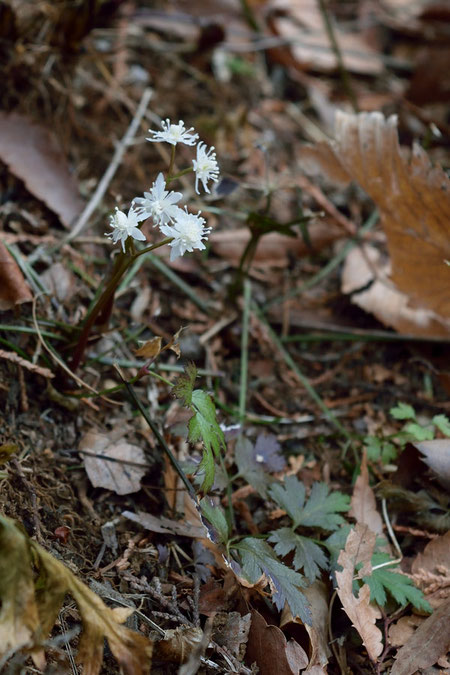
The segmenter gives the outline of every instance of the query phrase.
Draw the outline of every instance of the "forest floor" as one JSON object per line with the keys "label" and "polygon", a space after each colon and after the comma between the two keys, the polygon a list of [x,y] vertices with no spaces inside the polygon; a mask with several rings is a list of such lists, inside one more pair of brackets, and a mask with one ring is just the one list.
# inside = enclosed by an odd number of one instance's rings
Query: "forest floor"
{"label": "forest floor", "polygon": [[[7,673],[119,673],[168,673],[381,673],[450,673],[450,456],[449,275],[450,243],[448,35],[450,14],[443,2],[215,0],[211,2],[14,2],[0,7],[2,106],[0,113],[0,514],[0,671]],[[204,248],[170,261],[168,245],[135,259],[119,283],[110,318],[93,329],[79,363],[73,361],[82,326],[121,248],[104,235],[116,206],[124,212],[169,168],[171,145],[148,142],[149,130],[161,130],[161,120],[182,121],[215,150],[221,174],[208,193],[196,193],[192,176],[183,174],[174,185],[191,212],[200,210],[211,231]],[[178,144],[174,172],[192,164],[194,148]],[[108,613],[75,584],[75,576],[117,613]],[[149,218],[141,227],[150,245],[162,239]],[[202,429],[188,441],[188,422],[192,417]],[[42,550],[66,566],[52,569]],[[110,627],[122,611],[123,632]]]}

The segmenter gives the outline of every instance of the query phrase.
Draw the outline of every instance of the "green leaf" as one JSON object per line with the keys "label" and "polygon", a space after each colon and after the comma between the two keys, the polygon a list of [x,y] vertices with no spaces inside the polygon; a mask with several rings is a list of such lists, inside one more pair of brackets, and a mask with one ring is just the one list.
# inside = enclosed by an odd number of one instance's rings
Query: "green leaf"
{"label": "green leaf", "polygon": [[398,454],[398,450],[394,445],[388,441],[383,441],[382,446],[381,456],[381,460],[383,464],[388,464],[392,462],[397,458]]}
{"label": "green leaf", "polygon": [[364,445],[366,449],[368,459],[375,462],[380,460],[381,456],[382,446],[382,441],[378,437],[372,436],[366,436],[364,439]]}
{"label": "green leaf", "polygon": [[[393,597],[398,604],[402,606],[409,603],[418,609],[428,612],[432,611],[431,607],[424,597],[422,592],[416,587],[411,579],[399,571],[397,565],[392,565],[379,568],[373,570],[371,576],[363,577],[362,581],[369,586],[371,599],[381,606],[385,605],[387,601],[386,590]],[[382,553],[375,553],[372,558],[372,566],[374,567],[390,560],[389,555]]]}
{"label": "green leaf", "polygon": [[421,441],[427,440],[431,440],[434,438],[434,434],[433,430],[422,426],[414,422],[412,422],[405,425],[403,431],[406,432],[412,436],[414,440]]}
{"label": "green leaf", "polygon": [[[344,548],[349,534],[352,527],[348,524],[346,524],[334,532],[325,540],[323,542],[330,554],[330,563],[329,561],[330,570],[333,574],[337,570],[338,566],[337,561],[340,553]],[[342,569],[340,565],[338,569]]]}
{"label": "green leaf", "polygon": [[346,522],[337,512],[348,512],[350,501],[349,497],[339,492],[333,492],[329,494],[329,489],[326,484],[317,482],[313,484],[309,498],[305,504],[305,486],[294,476],[288,476],[283,484],[278,483],[272,486],[269,491],[272,498],[280,507],[286,511],[293,521],[293,530],[300,525],[307,527],[318,527],[328,530],[336,530]]}
{"label": "green leaf", "polygon": [[211,524],[217,532],[219,536],[220,542],[226,544],[229,537],[229,527],[223,510],[219,507],[212,504],[210,498],[204,497],[200,502],[201,510],[205,517]]}
{"label": "green leaf", "polygon": [[390,409],[391,416],[395,419],[403,420],[410,419],[415,420],[416,416],[414,409],[411,405],[400,402],[397,406]]}
{"label": "green leaf", "polygon": [[239,552],[242,562],[242,574],[252,583],[256,583],[263,573],[268,577],[271,589],[273,601],[278,610],[283,610],[286,601],[293,615],[299,617],[305,623],[311,626],[312,618],[310,607],[306,598],[299,589],[305,586],[304,577],[285,565],[278,559],[273,550],[264,540],[248,537],[232,547]]}
{"label": "green leaf", "polygon": [[285,556],[292,551],[296,551],[292,563],[296,570],[303,570],[303,573],[311,583],[321,574],[321,569],[328,569],[328,560],[321,547],[310,539],[297,534],[290,528],[284,527],[270,533],[269,541],[275,544],[275,550],[278,555]]}
{"label": "green leaf", "polygon": [[448,437],[450,437],[450,421],[448,417],[444,414],[435,415],[432,419],[432,421],[435,425],[442,433]]}
{"label": "green leaf", "polygon": [[202,441],[204,445],[204,451],[202,460],[199,466],[199,470],[205,470],[205,477],[202,486],[203,491],[208,491],[214,482],[214,473],[215,469],[214,456],[219,457],[221,447],[225,449],[225,441],[223,433],[217,421],[214,403],[209,395],[201,390],[194,390],[191,395],[191,407],[194,411],[194,415],[189,422],[189,440],[193,443],[198,441]]}
{"label": "green leaf", "polygon": [[190,362],[185,367],[185,371],[177,379],[172,388],[172,392],[177,398],[181,399],[182,403],[185,407],[191,407],[193,389],[196,377],[197,377],[197,369],[194,363]]}
{"label": "green leaf", "polygon": [[267,489],[272,480],[269,474],[265,472],[262,466],[255,461],[254,454],[254,445],[246,438],[242,436],[236,441],[235,452],[235,461],[238,468],[239,475],[246,480],[247,483],[257,490],[257,491],[263,498],[267,498]]}

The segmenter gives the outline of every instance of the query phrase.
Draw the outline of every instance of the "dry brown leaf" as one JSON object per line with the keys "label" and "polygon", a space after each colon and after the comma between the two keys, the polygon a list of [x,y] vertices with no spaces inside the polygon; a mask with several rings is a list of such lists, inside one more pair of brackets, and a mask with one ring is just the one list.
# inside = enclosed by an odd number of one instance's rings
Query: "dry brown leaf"
{"label": "dry brown leaf", "polygon": [[395,647],[402,647],[413,635],[416,629],[425,619],[425,617],[420,617],[416,615],[402,616],[398,621],[392,624],[389,628],[388,635],[390,644]]}
{"label": "dry brown leaf", "polygon": [[135,354],[136,356],[148,359],[155,359],[160,353],[169,349],[173,351],[177,356],[178,359],[181,354],[178,340],[183,328],[180,328],[170,339],[164,347],[161,347],[162,341],[162,336],[156,336],[142,345],[139,349],[135,350]]}
{"label": "dry brown leaf", "polygon": [[181,664],[186,662],[192,653],[202,641],[203,637],[203,630],[199,627],[181,626],[175,629],[165,631],[165,638],[154,643],[154,658],[161,661]]}
{"label": "dry brown leaf", "polygon": [[[264,235],[259,241],[253,261],[255,267],[284,267],[288,264],[290,255],[297,257],[309,255],[312,251],[301,237],[292,238],[274,232]],[[242,254],[250,238],[250,234],[248,228],[238,228],[234,230],[217,232],[211,235],[209,239],[212,249],[216,254],[224,258],[233,266],[238,266]],[[330,220],[316,220],[307,228],[313,250],[319,251],[344,235],[343,229]]]}
{"label": "dry brown leaf", "polygon": [[391,675],[411,675],[422,668],[427,668],[435,664],[441,656],[445,656],[450,648],[450,600],[437,609],[420,625],[412,636],[397,653],[395,662],[391,670]]}
{"label": "dry brown leaf", "polygon": [[358,563],[364,563],[358,574],[358,579],[371,574],[371,558],[375,547],[376,535],[365,525],[357,523],[348,536],[344,550],[339,555],[338,562],[344,569],[340,572],[336,572],[337,592],[346,613],[361,637],[371,660],[375,662],[383,650],[382,634],[375,624],[376,619],[381,617],[379,610],[370,605],[370,587],[365,584],[361,587],[357,598],[353,593],[353,579],[355,575],[355,569]]}
{"label": "dry brown leaf", "polygon": [[0,310],[11,310],[15,305],[31,301],[32,297],[31,291],[22,274],[22,273],[14,259],[4,245],[0,240]]}
{"label": "dry brown leaf", "polygon": [[265,620],[256,610],[252,610],[251,625],[247,644],[246,661],[249,665],[256,662],[260,675],[297,675],[301,669],[306,668],[309,660],[305,652],[299,644],[292,638],[288,641],[282,631],[276,626],[267,624]]}
{"label": "dry brown leaf", "polygon": [[427,601],[435,608],[443,604],[450,596],[450,532],[447,533],[434,539],[428,543],[423,552],[418,554],[412,563],[411,574],[415,584],[424,592]]}
{"label": "dry brown leaf", "polygon": [[118,436],[123,432],[119,431],[113,431],[108,434],[100,434],[94,431],[87,432],[79,444],[79,451],[83,456],[85,469],[90,481],[94,487],[100,487],[111,490],[121,495],[138,491],[141,486],[141,480],[148,469],[144,452],[139,446],[133,445],[124,440],[119,440]]}
{"label": "dry brown leaf", "polygon": [[54,136],[48,128],[33,123],[27,116],[14,113],[8,114],[0,111],[0,159],[7,164],[12,173],[24,181],[27,187],[34,196],[40,199],[54,212],[58,215],[63,225],[69,228],[80,213],[83,207],[83,202],[79,195],[76,181],[70,173],[68,167],[67,162]]}
{"label": "dry brown leaf", "polygon": [[328,629],[329,594],[326,585],[320,580],[316,580],[313,584],[302,590],[310,606],[312,617],[311,625],[303,624],[298,617],[294,618],[287,604],[283,610],[280,621],[280,629],[292,622],[302,624],[307,631],[310,641],[310,645],[308,651],[310,655],[308,667],[308,674],[314,666],[321,668],[328,663],[328,659],[331,653],[329,646]]}
{"label": "dry brown leaf", "polygon": [[369,484],[369,475],[367,463],[367,453],[364,451],[361,465],[360,474],[356,479],[348,515],[356,520],[356,522],[368,526],[373,533],[378,534],[383,534],[383,522],[381,517],[376,508],[376,501],[374,493]]}
{"label": "dry brown leaf", "polygon": [[62,263],[56,262],[51,265],[41,276],[41,279],[47,290],[51,293],[62,303],[72,297],[76,291],[76,280],[74,275],[68,267]]}
{"label": "dry brown leaf", "polygon": [[121,515],[139,524],[143,527],[153,532],[168,534],[173,534],[200,539],[204,539],[206,534],[206,528],[202,525],[198,527],[187,522],[183,522],[172,520],[163,516],[158,517],[148,513],[140,512],[135,513],[128,511],[124,511]]}
{"label": "dry brown leaf", "polygon": [[[315,163],[326,174],[328,170],[336,176],[336,166],[342,166],[342,176],[346,173],[349,180],[356,180],[378,205],[391,259],[391,281],[395,288],[409,299],[408,309],[422,312],[418,326],[409,326],[409,331],[424,335],[447,335],[450,331],[450,296],[448,292],[450,269],[445,263],[450,257],[450,180],[441,168],[433,168],[424,150],[416,144],[408,157],[399,147],[396,116],[386,119],[380,112],[355,115],[337,112],[334,144],[321,144],[307,151],[309,161],[314,156]],[[434,313],[435,325],[431,323],[429,312]],[[305,158],[301,153],[300,162],[305,167]]]}
{"label": "dry brown leaf", "polygon": [[[152,644],[146,637],[130,630],[121,624],[130,614],[130,610],[121,608],[117,611],[106,606],[101,599],[57,560],[24,533],[11,519],[0,516],[0,660],[7,655],[11,656],[22,649],[32,650],[35,661],[39,661],[41,670],[45,665],[42,649],[42,644],[47,638],[56,620],[66,594],[70,592],[78,607],[84,625],[79,645],[77,660],[84,665],[83,673],[87,675],[98,675],[102,666],[104,638],[107,638],[110,649],[126,675],[143,675],[150,670],[152,650]],[[36,590],[34,580],[37,571],[40,590]]]}
{"label": "dry brown leaf", "polygon": [[427,441],[413,442],[413,444],[424,456],[423,460],[434,473],[437,479],[442,486],[450,490],[450,438],[443,439],[435,439]]}
{"label": "dry brown leaf", "polygon": [[233,611],[231,612],[222,612],[218,613],[214,616],[213,629],[213,638],[215,642],[226,649],[237,658],[242,659],[245,654],[247,641],[251,623],[251,613],[242,616],[237,612]]}

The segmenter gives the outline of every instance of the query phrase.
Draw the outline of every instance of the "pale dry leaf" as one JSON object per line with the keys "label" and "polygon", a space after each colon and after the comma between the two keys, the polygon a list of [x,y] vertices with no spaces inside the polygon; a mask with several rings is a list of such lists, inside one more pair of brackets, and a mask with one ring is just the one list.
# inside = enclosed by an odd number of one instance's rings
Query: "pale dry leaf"
{"label": "pale dry leaf", "polygon": [[344,293],[353,293],[352,302],[364,310],[373,314],[383,323],[404,334],[412,334],[438,336],[447,336],[450,329],[450,321],[444,320],[432,310],[414,305],[408,295],[398,290],[390,279],[391,266],[389,261],[384,260],[380,251],[373,246],[364,245],[350,251],[344,262],[342,273],[341,288]]}
{"label": "pale dry leaf", "polygon": [[422,453],[425,464],[432,470],[440,484],[450,491],[450,438],[443,439],[435,439],[427,441],[413,442],[413,445]]}
{"label": "pale dry leaf", "polygon": [[353,592],[353,581],[358,563],[362,562],[362,567],[358,574],[359,578],[371,575],[371,558],[375,547],[376,535],[365,525],[357,523],[354,529],[349,533],[344,550],[339,555],[338,562],[344,569],[340,572],[336,572],[337,592],[346,613],[361,637],[371,660],[375,662],[383,650],[382,634],[375,624],[376,619],[380,618],[380,611],[370,604],[370,591],[369,586],[365,584],[361,587],[357,597]]}
{"label": "pale dry leaf", "polygon": [[48,379],[54,378],[54,374],[47,368],[39,366],[21,357],[15,352],[8,352],[0,349],[0,357],[17,364],[31,372],[38,374]]}
{"label": "pale dry leaf", "polygon": [[3,243],[0,240],[0,310],[6,311],[11,309],[17,305],[32,300],[32,295],[29,287],[25,280],[21,271],[16,262]]}
{"label": "pale dry leaf", "polygon": [[[378,206],[382,224],[386,233],[392,271],[391,279],[397,290],[409,297],[411,307],[434,312],[439,319],[448,335],[450,322],[450,296],[448,292],[450,269],[445,263],[450,257],[450,180],[440,167],[433,168],[424,150],[415,144],[412,153],[403,153],[399,146],[397,131],[397,120],[394,115],[387,119],[379,112],[355,115],[338,112],[336,116],[335,143],[321,145],[315,158],[323,172],[327,173],[327,156],[330,160],[332,172],[336,173],[336,163],[340,164],[349,181],[354,179],[365,190]],[[315,148],[308,150],[309,161]],[[416,332],[422,333],[420,326]]]}
{"label": "pale dry leaf", "polygon": [[199,627],[181,626],[175,629],[170,629],[165,631],[165,638],[154,643],[154,658],[161,661],[181,664],[186,662],[192,653],[202,641],[203,635],[203,630]]}
{"label": "pale dry leaf", "polygon": [[427,600],[434,609],[443,604],[450,596],[450,531],[429,542],[422,553],[419,553],[413,561],[411,569],[411,576],[416,586],[422,590]]}
{"label": "pale dry leaf", "polygon": [[226,648],[237,658],[241,658],[245,655],[247,641],[251,623],[251,613],[242,616],[237,612],[220,612],[214,618],[213,638],[215,642],[221,646]]}
{"label": "pale dry leaf", "polygon": [[423,668],[427,668],[435,664],[441,656],[445,656],[450,648],[450,599],[436,610],[419,626],[415,632],[402,648],[397,653],[395,662],[391,670],[391,675],[412,675]]}
{"label": "pale dry leaf", "polygon": [[148,470],[144,451],[138,446],[129,443],[125,440],[117,440],[117,432],[100,434],[94,431],[89,431],[82,439],[79,445],[79,451],[82,455],[86,472],[93,486],[111,490],[121,495],[136,492],[141,488],[141,480]]}
{"label": "pale dry leaf", "polygon": [[34,123],[31,119],[23,115],[14,113],[8,114],[0,111],[0,159],[7,164],[11,172],[24,181],[25,185],[34,196],[41,200],[54,212],[58,215],[63,225],[69,228],[82,210],[83,202],[79,195],[76,181],[69,171],[66,159],[53,134],[48,128]]}
{"label": "pale dry leaf", "polygon": [[298,675],[299,671],[307,667],[309,660],[306,653],[298,643],[291,638],[288,643],[284,634],[277,626],[267,624],[265,620],[255,609],[251,611],[251,625],[248,639],[246,657],[248,662],[257,664],[260,675],[294,675]]}
{"label": "pale dry leaf", "polygon": [[360,473],[355,482],[350,508],[348,515],[353,518],[359,523],[368,526],[373,533],[378,534],[383,534],[383,522],[381,516],[377,510],[375,496],[373,491],[369,484],[369,475],[367,463],[367,454],[364,450],[361,464]]}
{"label": "pale dry leaf", "polygon": [[40,276],[47,290],[55,296],[60,303],[70,299],[76,291],[76,283],[74,275],[68,267],[62,263],[56,261]]}

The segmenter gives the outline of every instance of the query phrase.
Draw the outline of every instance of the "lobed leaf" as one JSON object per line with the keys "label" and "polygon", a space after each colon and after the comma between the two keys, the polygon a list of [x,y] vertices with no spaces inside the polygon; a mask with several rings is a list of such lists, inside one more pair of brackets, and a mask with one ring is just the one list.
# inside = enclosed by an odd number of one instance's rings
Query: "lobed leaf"
{"label": "lobed leaf", "polygon": [[278,555],[285,556],[294,550],[295,552],[292,564],[296,570],[302,570],[307,579],[312,583],[317,578],[321,575],[321,570],[328,569],[328,560],[321,547],[310,539],[297,534],[287,527],[270,532],[269,541],[275,544],[275,550]]}

